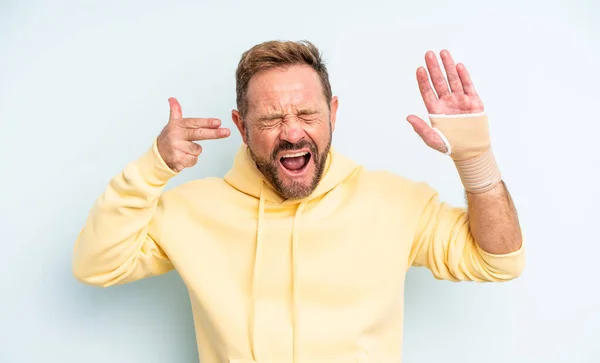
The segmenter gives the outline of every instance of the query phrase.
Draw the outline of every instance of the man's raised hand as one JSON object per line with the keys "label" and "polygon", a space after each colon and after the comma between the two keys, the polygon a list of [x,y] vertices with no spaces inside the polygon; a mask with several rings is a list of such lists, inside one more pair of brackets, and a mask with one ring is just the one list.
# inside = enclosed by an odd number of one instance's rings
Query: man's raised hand
{"label": "man's raised hand", "polygon": [[[406,118],[415,131],[429,147],[445,153],[450,153],[447,143],[442,137],[440,131],[449,133],[444,137],[451,138],[450,143],[456,142],[456,136],[449,132],[448,127],[442,127],[446,130],[440,130],[441,120],[462,116],[476,116],[484,113],[484,106],[476,91],[468,71],[462,63],[456,64],[448,50],[441,50],[440,55],[446,75],[445,77],[439,64],[436,55],[433,51],[428,51],[425,55],[426,67],[418,67],[416,74],[417,81],[422,98],[430,117],[431,125],[412,113]],[[460,139],[471,137],[467,131],[453,130],[461,134]],[[459,140],[461,145],[457,145],[455,152],[459,152],[464,142]],[[467,123],[463,128],[469,130],[476,125],[470,127]],[[468,143],[477,142],[472,140],[464,140]],[[476,130],[487,134],[487,130]],[[452,122],[451,128],[456,128]],[[480,139],[485,135],[479,135]]]}
{"label": "man's raised hand", "polygon": [[197,162],[199,156],[202,152],[202,147],[193,141],[225,138],[231,135],[229,128],[221,128],[221,121],[216,118],[183,118],[180,103],[174,98],[169,98],[170,110],[170,116],[167,124],[158,137],[157,142],[158,151],[169,168],[175,172],[179,172],[184,169],[194,166]]}
{"label": "man's raised hand", "polygon": [[460,63],[456,65],[448,50],[441,50],[440,55],[446,74],[445,78],[434,51],[428,51],[425,55],[425,62],[428,68],[422,67],[417,68],[417,82],[426,108],[432,122],[431,126],[416,115],[410,115],[406,118],[416,132],[429,147],[444,152],[448,151],[447,146],[436,128],[437,124],[430,117],[436,115],[450,116],[476,114],[483,112],[483,104],[474,86],[466,67]]}
{"label": "man's raised hand", "polygon": [[454,162],[466,191],[473,193],[481,193],[489,191],[502,181],[502,177],[492,151],[489,131],[488,118],[481,100],[477,93],[465,66],[461,64],[456,65],[450,54],[447,50],[443,50],[440,54],[447,78],[444,75],[435,55],[432,51],[427,52],[425,58],[427,70],[423,67],[418,67],[416,76],[420,91],[427,110],[431,126],[416,115],[410,115],[406,118],[417,134],[422,138],[426,145],[448,155]]}

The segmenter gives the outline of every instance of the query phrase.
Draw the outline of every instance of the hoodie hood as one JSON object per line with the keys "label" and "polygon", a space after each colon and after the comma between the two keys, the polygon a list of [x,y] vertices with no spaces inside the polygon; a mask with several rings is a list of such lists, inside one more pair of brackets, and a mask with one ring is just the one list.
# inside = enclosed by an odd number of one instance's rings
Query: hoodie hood
{"label": "hoodie hood", "polygon": [[329,152],[321,181],[311,195],[302,199],[290,200],[285,200],[279,195],[271,184],[257,167],[255,163],[252,159],[247,145],[243,144],[241,145],[235,157],[232,169],[225,175],[224,180],[233,187],[238,190],[253,197],[258,198],[264,197],[265,201],[269,203],[285,205],[292,204],[299,204],[319,197],[333,189],[356,170],[360,167],[352,160],[338,153],[332,146]]}
{"label": "hoodie hood", "polygon": [[333,147],[330,148],[321,180],[312,194],[302,199],[286,200],[279,195],[271,184],[260,171],[252,159],[247,145],[242,144],[235,157],[232,169],[225,175],[224,180],[234,188],[257,199],[257,220],[254,268],[252,279],[252,298],[249,312],[250,336],[250,346],[253,360],[257,361],[255,353],[255,342],[256,322],[255,318],[260,279],[264,229],[265,206],[268,202],[270,206],[280,206],[288,208],[297,205],[294,215],[291,233],[292,269],[291,274],[292,300],[293,354],[293,362],[299,362],[298,349],[299,345],[298,326],[301,316],[298,301],[299,292],[297,288],[298,267],[300,262],[297,257],[297,252],[301,245],[298,235],[298,231],[302,225],[302,214],[307,204],[312,200],[316,199],[329,192],[360,169],[355,162],[341,154],[337,153]]}

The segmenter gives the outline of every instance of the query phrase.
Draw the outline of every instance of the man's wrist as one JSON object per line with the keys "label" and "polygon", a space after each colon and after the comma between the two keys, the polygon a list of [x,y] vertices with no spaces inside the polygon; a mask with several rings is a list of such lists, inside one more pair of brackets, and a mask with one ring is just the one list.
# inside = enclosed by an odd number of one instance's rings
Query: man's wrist
{"label": "man's wrist", "polygon": [[472,193],[484,193],[494,188],[502,180],[500,171],[491,148],[488,149],[476,157],[468,160],[454,161],[456,167],[462,183],[466,191]]}
{"label": "man's wrist", "polygon": [[445,154],[452,158],[466,191],[473,193],[482,193],[491,189],[501,182],[501,174],[492,151],[489,133],[487,114],[483,112],[478,113],[445,115],[430,114],[429,118],[435,131],[439,133],[446,148]]}

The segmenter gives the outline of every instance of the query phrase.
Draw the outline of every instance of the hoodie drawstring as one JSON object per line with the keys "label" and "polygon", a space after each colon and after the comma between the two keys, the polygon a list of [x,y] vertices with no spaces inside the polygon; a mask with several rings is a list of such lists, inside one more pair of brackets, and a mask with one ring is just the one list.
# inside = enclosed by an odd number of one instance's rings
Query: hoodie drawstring
{"label": "hoodie drawstring", "polygon": [[[256,248],[253,274],[252,293],[252,298],[250,310],[249,328],[250,348],[252,356],[252,360],[256,363],[255,340],[256,324],[255,315],[256,303],[258,299],[258,295],[260,278],[260,262],[263,246],[263,236],[265,208],[265,184],[263,180],[261,184],[258,212],[256,240]],[[293,362],[297,363],[299,359],[298,327],[299,323],[298,314],[298,265],[296,257],[298,250],[298,221],[307,203],[308,202],[304,201],[299,204],[294,216],[292,228],[292,302],[293,352]]]}
{"label": "hoodie drawstring", "polygon": [[250,330],[249,334],[250,342],[250,347],[252,355],[252,360],[256,362],[255,345],[255,334],[256,328],[255,315],[256,303],[258,298],[259,276],[260,268],[259,270],[260,262],[260,258],[262,253],[263,229],[265,206],[264,182],[261,183],[258,216],[257,223],[256,246],[255,257],[253,274],[252,297],[250,312]]}
{"label": "hoodie drawstring", "polygon": [[298,311],[298,295],[299,297],[298,288],[298,266],[296,258],[298,250],[298,244],[297,223],[299,218],[302,214],[303,210],[306,205],[306,202],[302,202],[298,207],[295,214],[293,222],[292,233],[292,299],[293,303],[292,310],[293,343],[293,362],[296,363],[299,361],[298,324],[299,326]]}

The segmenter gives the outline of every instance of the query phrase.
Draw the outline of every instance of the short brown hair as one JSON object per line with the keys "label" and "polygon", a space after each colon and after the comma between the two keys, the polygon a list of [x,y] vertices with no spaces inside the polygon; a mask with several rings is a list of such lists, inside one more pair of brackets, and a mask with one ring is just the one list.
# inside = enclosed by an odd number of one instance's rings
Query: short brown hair
{"label": "short brown hair", "polygon": [[256,45],[243,53],[239,62],[236,72],[236,94],[238,111],[244,117],[247,111],[247,89],[251,78],[259,72],[273,68],[295,65],[307,65],[313,68],[317,73],[320,79],[322,86],[324,95],[329,106],[329,101],[332,97],[332,93],[327,69],[323,60],[322,55],[316,46],[310,42],[305,40],[301,41],[277,41],[273,40],[264,42]]}

